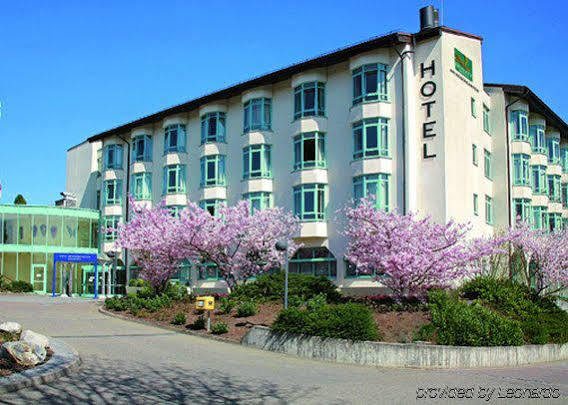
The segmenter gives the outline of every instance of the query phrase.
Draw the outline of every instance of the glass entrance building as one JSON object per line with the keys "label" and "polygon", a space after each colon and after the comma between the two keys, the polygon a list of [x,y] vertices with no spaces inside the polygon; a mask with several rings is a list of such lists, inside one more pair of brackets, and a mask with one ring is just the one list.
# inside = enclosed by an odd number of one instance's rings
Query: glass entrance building
{"label": "glass entrance building", "polygon": [[[53,261],[54,253],[74,253],[99,254],[99,212],[95,210],[41,206],[15,205],[0,205],[0,274],[11,281],[19,280],[31,283],[37,293],[52,293]],[[93,285],[92,264],[68,263],[59,264],[56,273],[56,294],[67,292],[73,294],[92,294]],[[104,271],[101,267],[100,277],[104,277]]]}

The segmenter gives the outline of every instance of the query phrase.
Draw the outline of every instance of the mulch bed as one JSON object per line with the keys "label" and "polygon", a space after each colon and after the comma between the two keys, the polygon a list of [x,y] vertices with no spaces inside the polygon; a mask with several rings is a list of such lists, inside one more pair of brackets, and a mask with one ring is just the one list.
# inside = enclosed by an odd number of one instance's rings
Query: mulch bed
{"label": "mulch bed", "polygon": [[[14,373],[17,373],[34,367],[25,367],[17,364],[8,359],[2,357],[0,360],[0,377],[6,377]],[[37,364],[36,367],[48,361],[53,355],[53,351],[49,348],[47,350],[47,355],[46,360],[42,363]],[[0,341],[0,353],[2,350],[2,341]]]}
{"label": "mulch bed", "polygon": [[[374,318],[384,342],[397,342],[402,343],[411,342],[413,334],[423,325],[430,322],[430,316],[428,312],[419,311],[411,312],[381,312],[373,310]],[[259,304],[259,314],[244,318],[235,317],[236,308],[229,314],[223,314],[217,311],[212,313],[211,320],[212,325],[216,322],[223,322],[228,325],[230,332],[216,336],[222,339],[239,343],[249,329],[256,325],[269,327],[274,321],[282,308],[282,304],[276,303]],[[128,312],[120,312],[112,311],[134,319],[143,319],[157,324],[176,328],[180,330],[192,329],[192,324],[201,315],[196,311],[194,302],[176,302],[169,308],[163,308],[155,312],[149,312],[143,309],[135,316]],[[185,325],[175,325],[171,323],[175,315],[180,312],[185,313],[187,321]],[[204,335],[212,334],[202,329],[192,331]]]}

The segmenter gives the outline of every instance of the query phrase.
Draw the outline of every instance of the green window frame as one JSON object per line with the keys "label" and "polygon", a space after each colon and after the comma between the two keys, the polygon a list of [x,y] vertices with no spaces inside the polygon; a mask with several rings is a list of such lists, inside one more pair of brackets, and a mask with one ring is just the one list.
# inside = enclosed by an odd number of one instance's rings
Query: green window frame
{"label": "green window frame", "polygon": [[244,133],[257,130],[263,131],[264,130],[271,131],[271,109],[272,100],[269,98],[255,98],[257,99],[252,99],[244,103],[244,124],[243,122]]}
{"label": "green window frame", "polygon": [[541,154],[548,155],[546,142],[545,137],[545,129],[543,125],[529,125],[529,131],[531,143],[531,148],[533,153],[537,153]]}
{"label": "green window frame", "polygon": [[255,144],[243,148],[243,179],[268,178],[272,178],[271,151],[271,145],[265,144]]}
{"label": "green window frame", "polygon": [[477,149],[478,149],[476,144],[472,144],[472,159],[473,165],[478,166],[478,156]]}
{"label": "green window frame", "polygon": [[561,231],[562,227],[562,214],[560,213],[549,213],[548,216],[548,228],[549,232]]}
{"label": "green window frame", "polygon": [[548,196],[551,202],[557,203],[561,202],[561,175],[547,175]]}
{"label": "green window frame", "polygon": [[186,152],[186,126],[183,124],[174,124],[166,127],[164,131],[165,131],[164,149],[164,155],[171,153]]}
{"label": "green window frame", "polygon": [[368,158],[385,157],[390,157],[389,126],[389,119],[380,117],[366,119],[359,121],[353,124],[353,137],[354,141],[353,158],[355,160]]}
{"label": "green window frame", "polygon": [[512,154],[513,162],[513,184],[516,186],[530,186],[530,176],[531,172],[530,167],[530,155],[524,154]]}
{"label": "green window frame", "polygon": [[163,183],[162,193],[163,195],[170,194],[178,194],[185,193],[186,189],[186,166],[182,164],[175,164],[171,165],[168,165],[163,168]]}
{"label": "green window frame", "polygon": [[294,255],[289,261],[289,272],[292,273],[317,276],[324,276],[330,278],[337,278],[337,260],[331,251],[325,247],[303,247],[298,249]]}
{"label": "green window frame", "polygon": [[471,113],[472,117],[476,118],[476,102],[475,98],[471,97],[470,101],[470,105]]}
{"label": "green window frame", "polygon": [[257,210],[261,211],[265,209],[273,207],[273,196],[272,192],[252,192],[243,194],[243,199],[249,202],[251,216],[256,209]]}
{"label": "green window frame", "polygon": [[493,203],[493,199],[490,196],[486,195],[485,198],[485,219],[487,224],[492,225],[493,225],[494,221]]}
{"label": "green window frame", "polygon": [[489,113],[490,115],[490,110],[484,103],[483,105],[483,128],[486,133],[490,135],[491,135],[490,120]]}
{"label": "green window frame", "polygon": [[153,147],[152,142],[152,137],[149,135],[137,135],[132,140],[132,157],[133,161],[138,162],[152,162],[152,151]]}
{"label": "green window frame", "polygon": [[135,200],[152,200],[152,173],[148,172],[143,172],[141,173],[134,173],[131,177],[132,189],[132,193]]}
{"label": "green window frame", "polygon": [[485,177],[491,180],[492,180],[493,171],[492,170],[492,159],[491,152],[490,152],[486,149],[484,149],[484,173]]}
{"label": "green window frame", "polygon": [[201,117],[201,144],[212,142],[226,142],[226,114],[223,112],[212,112],[205,114]]}
{"label": "green window frame", "polygon": [[312,82],[305,82],[294,88],[294,119],[311,116],[325,116],[325,83],[317,81]]}
{"label": "green window frame", "polygon": [[200,162],[200,187],[207,187],[224,186],[226,185],[225,162],[225,155],[216,154],[218,155],[209,155],[201,157]]}
{"label": "green window frame", "polygon": [[548,159],[548,163],[551,164],[559,165],[561,161],[560,156],[560,139],[555,136],[546,136],[547,147]]}
{"label": "green window frame", "polygon": [[533,218],[533,229],[538,230],[549,230],[548,217],[548,208],[545,206],[532,206]]}
{"label": "green window frame", "polygon": [[104,180],[104,206],[113,205],[121,205],[122,201],[122,179],[114,179],[110,180]]}
{"label": "green window frame", "polygon": [[293,187],[294,203],[294,213],[302,222],[321,221],[325,221],[327,217],[327,204],[326,200],[327,194],[327,184],[313,183],[306,184],[303,184]]}
{"label": "green window frame", "polygon": [[532,222],[532,212],[531,199],[521,198],[513,198],[513,204],[515,216],[515,222],[519,221],[526,222]]}
{"label": "green window frame", "polygon": [[525,142],[529,140],[529,134],[528,115],[526,111],[522,110],[516,110],[511,112],[511,123],[512,139],[515,141],[525,141]]}
{"label": "green window frame", "polygon": [[123,146],[119,144],[113,144],[104,146],[104,170],[111,169],[123,169]]}
{"label": "green window frame", "polygon": [[563,208],[568,208],[568,184],[566,183],[562,183],[561,186],[561,199]]}
{"label": "green window frame", "polygon": [[531,168],[532,190],[534,194],[544,195],[548,193],[547,188],[546,166],[542,165],[532,165]]}
{"label": "green window frame", "polygon": [[353,178],[353,197],[356,204],[358,203],[361,198],[366,198],[372,195],[375,199],[375,204],[376,208],[386,211],[390,211],[390,181],[391,177],[390,174],[380,173],[376,174],[371,174],[359,176]]}
{"label": "green window frame", "polygon": [[473,196],[473,212],[475,216],[477,216],[479,215],[478,204],[478,194],[474,193]]}
{"label": "green window frame", "polygon": [[113,231],[103,232],[103,241],[112,241],[116,240],[117,234],[116,228],[117,228],[119,223],[121,223],[121,216],[116,216],[113,215],[109,216],[103,216],[102,221],[102,228],[107,229],[111,228],[114,229]]}
{"label": "green window frame", "polygon": [[325,133],[321,132],[308,132],[306,133],[302,133],[294,137],[294,170],[299,170],[317,168],[323,168],[327,167],[326,160]]}
{"label": "green window frame", "polygon": [[388,82],[387,77],[388,65],[377,63],[372,64],[367,64],[353,70],[352,72],[353,94],[353,105],[365,102],[388,101],[389,97],[388,90]]}
{"label": "green window frame", "polygon": [[564,146],[560,148],[561,164],[563,173],[568,173],[568,147],[566,146]]}
{"label": "green window frame", "polygon": [[199,203],[200,208],[201,208],[209,212],[209,214],[213,216],[217,216],[220,205],[221,206],[226,204],[226,200],[224,199],[204,199],[206,200],[201,200]]}

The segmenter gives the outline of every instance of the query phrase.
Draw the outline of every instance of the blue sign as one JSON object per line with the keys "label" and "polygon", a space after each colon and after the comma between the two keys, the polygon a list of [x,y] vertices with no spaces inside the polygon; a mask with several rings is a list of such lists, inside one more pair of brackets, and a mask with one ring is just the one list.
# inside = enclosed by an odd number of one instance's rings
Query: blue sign
{"label": "blue sign", "polygon": [[92,263],[94,266],[94,298],[97,299],[98,297],[98,290],[97,281],[98,277],[97,264],[97,254],[92,254],[58,253],[54,253],[53,268],[52,291],[52,297],[56,296],[55,288],[56,286],[56,266],[57,262],[87,263]]}

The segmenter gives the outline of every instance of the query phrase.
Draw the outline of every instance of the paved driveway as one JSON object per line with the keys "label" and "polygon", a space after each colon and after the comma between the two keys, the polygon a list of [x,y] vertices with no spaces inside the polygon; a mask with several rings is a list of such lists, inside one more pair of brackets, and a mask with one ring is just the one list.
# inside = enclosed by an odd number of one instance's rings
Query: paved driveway
{"label": "paved driveway", "polygon": [[[520,368],[473,370],[441,370],[395,369],[343,365],[307,360],[176,333],[100,315],[93,301],[52,299],[47,297],[0,296],[0,320],[16,320],[26,327],[58,338],[78,349],[84,363],[74,376],[63,378],[52,384],[0,396],[0,403],[164,403],[168,402],[203,403],[320,403],[324,404],[355,403],[451,403],[446,400],[434,400],[416,399],[418,389],[430,387],[472,387],[474,395],[479,396],[479,387],[495,389],[489,403],[534,403],[535,400],[512,400],[498,397],[500,387],[502,396],[506,395],[506,388],[533,388],[556,387],[562,396],[556,400],[547,399],[545,403],[566,403],[568,399],[568,361]],[[468,399],[464,403],[488,403],[483,399]]]}

